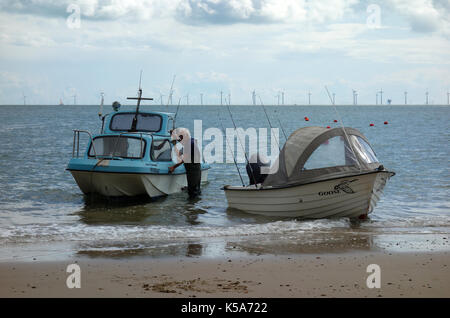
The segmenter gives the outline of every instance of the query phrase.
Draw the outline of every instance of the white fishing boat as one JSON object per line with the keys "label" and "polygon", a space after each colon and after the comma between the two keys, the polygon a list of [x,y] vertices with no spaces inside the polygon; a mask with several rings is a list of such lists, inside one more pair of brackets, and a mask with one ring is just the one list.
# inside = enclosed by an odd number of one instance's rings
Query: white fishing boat
{"label": "white fishing boat", "polygon": [[379,162],[366,137],[358,130],[351,128],[339,128],[329,129],[322,127],[305,127],[297,130],[290,135],[281,151],[277,160],[272,166],[270,172],[262,183],[245,186],[225,186],[224,189],[229,207],[238,209],[249,213],[272,216],[311,218],[342,217],[356,217],[363,218],[373,211],[381,195],[386,181],[396,173],[386,170]]}

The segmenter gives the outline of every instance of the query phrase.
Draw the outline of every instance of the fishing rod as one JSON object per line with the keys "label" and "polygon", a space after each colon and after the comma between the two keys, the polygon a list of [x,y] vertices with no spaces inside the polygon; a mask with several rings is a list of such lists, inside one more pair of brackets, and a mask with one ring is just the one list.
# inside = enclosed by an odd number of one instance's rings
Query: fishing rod
{"label": "fishing rod", "polygon": [[355,158],[357,165],[361,172],[361,166],[354,150],[352,144],[351,144],[347,133],[345,129],[343,121],[335,105],[335,103],[331,96],[329,91],[326,85],[325,84],[325,88],[328,96],[337,116],[339,120],[346,139]]}
{"label": "fishing rod", "polygon": [[178,103],[176,111],[173,122],[174,129],[175,127],[175,123],[179,109],[180,108],[181,100],[182,99],[180,96]]}
{"label": "fishing rod", "polygon": [[250,164],[246,152],[245,148],[242,143],[238,133],[236,125],[234,121],[233,116],[231,112],[229,103],[226,103],[229,114],[232,121],[237,138],[239,142],[244,153],[245,158],[248,166],[249,166],[251,174],[255,187],[256,189],[257,187],[256,180],[254,176],[253,169]]}
{"label": "fishing rod", "polygon": [[287,141],[287,137],[282,124],[281,123],[281,122],[278,116],[276,116],[277,118],[277,120],[282,130],[283,134],[285,138],[285,142]]}
{"label": "fishing rod", "polygon": [[[220,117],[220,110],[219,108],[218,114],[218,118],[221,124],[222,130],[224,132],[225,136],[225,142],[228,147],[229,150],[232,155],[233,153],[233,149],[232,151],[231,146],[228,140],[224,126],[222,121]],[[245,183],[244,182],[238,166],[235,158],[233,154],[233,161],[235,165],[237,170],[243,187],[245,187]]]}
{"label": "fishing rod", "polygon": [[[260,100],[261,105],[266,116],[268,122],[271,129],[272,131],[273,127],[269,118],[265,109],[265,107],[259,94],[258,96]],[[280,145],[277,139],[276,140],[277,144],[280,154],[281,152],[281,150]],[[280,125],[282,129],[285,138],[287,141],[286,135],[283,128],[282,127],[280,122]]]}

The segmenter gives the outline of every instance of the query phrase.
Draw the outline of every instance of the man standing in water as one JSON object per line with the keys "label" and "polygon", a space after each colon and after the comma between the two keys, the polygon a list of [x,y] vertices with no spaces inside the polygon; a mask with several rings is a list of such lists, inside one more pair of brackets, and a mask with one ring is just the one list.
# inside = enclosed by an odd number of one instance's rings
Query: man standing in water
{"label": "man standing in water", "polygon": [[176,164],[168,168],[171,174],[176,168],[182,164],[184,164],[187,179],[188,189],[189,198],[194,198],[201,194],[201,159],[200,152],[198,147],[197,140],[191,137],[189,131],[184,128],[179,128],[171,133],[174,138],[173,141],[174,145],[179,141],[183,147],[182,150],[181,160]]}

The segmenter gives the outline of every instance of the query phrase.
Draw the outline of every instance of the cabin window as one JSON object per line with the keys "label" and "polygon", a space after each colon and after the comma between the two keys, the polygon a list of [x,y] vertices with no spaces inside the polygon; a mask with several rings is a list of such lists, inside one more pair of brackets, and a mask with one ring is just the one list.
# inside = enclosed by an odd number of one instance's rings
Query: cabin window
{"label": "cabin window", "polygon": [[338,136],[330,138],[323,143],[313,152],[304,165],[304,169],[316,169],[328,167],[341,166],[352,165],[356,164],[355,158],[349,146],[345,141],[345,137],[341,136]]}
{"label": "cabin window", "polygon": [[152,144],[151,156],[153,161],[172,161],[172,148],[170,143],[169,140],[165,139],[166,140],[154,140]]}
{"label": "cabin window", "polygon": [[145,140],[138,138],[134,137],[116,136],[101,136],[93,139],[93,144],[91,144],[88,155],[93,158],[96,154],[99,157],[118,157],[135,159],[139,159],[143,157],[145,152]]}
{"label": "cabin window", "polygon": [[362,138],[358,136],[352,135],[350,137],[355,149],[355,152],[357,152],[360,158],[366,163],[375,163],[379,162],[373,150],[369,144]]}
{"label": "cabin window", "polygon": [[[160,131],[162,122],[162,118],[160,115],[152,114],[138,113],[136,127],[136,131],[156,132]],[[110,129],[113,131],[131,131],[132,127],[133,120],[135,116],[135,113],[120,113],[113,115],[110,125]]]}

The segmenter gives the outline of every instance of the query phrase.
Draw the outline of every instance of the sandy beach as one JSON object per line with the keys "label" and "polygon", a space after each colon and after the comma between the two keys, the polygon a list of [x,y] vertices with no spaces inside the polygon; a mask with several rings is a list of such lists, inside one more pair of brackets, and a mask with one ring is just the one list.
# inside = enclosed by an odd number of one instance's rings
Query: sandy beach
{"label": "sandy beach", "polygon": [[[38,258],[28,262],[0,263],[0,297],[206,297],[392,297],[450,297],[450,252],[395,253],[385,252],[359,252],[357,253],[289,255],[277,256],[255,256],[215,259],[186,257],[182,258],[91,259],[81,258],[73,261],[55,262],[41,262]],[[66,281],[70,274],[66,272],[68,265],[75,262],[81,267],[81,288],[68,289]],[[366,280],[371,273],[366,272],[369,264],[378,264],[381,270],[381,288],[367,288]]]}

